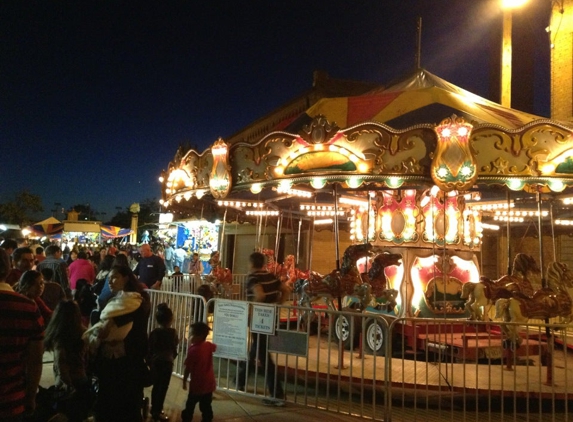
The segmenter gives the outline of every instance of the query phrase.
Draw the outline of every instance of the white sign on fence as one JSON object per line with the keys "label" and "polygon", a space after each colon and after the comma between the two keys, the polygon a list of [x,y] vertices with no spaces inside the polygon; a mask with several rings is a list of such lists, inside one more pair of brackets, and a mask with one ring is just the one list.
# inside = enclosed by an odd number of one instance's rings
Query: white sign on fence
{"label": "white sign on fence", "polygon": [[225,300],[221,299],[215,301],[213,331],[213,343],[217,345],[217,350],[214,355],[218,357],[241,360],[246,360],[248,353],[248,303],[234,300]]}
{"label": "white sign on fence", "polygon": [[263,334],[274,335],[275,331],[276,311],[276,307],[273,305],[269,305],[253,304],[252,307],[253,310],[251,322],[251,331],[255,333],[259,333]]}

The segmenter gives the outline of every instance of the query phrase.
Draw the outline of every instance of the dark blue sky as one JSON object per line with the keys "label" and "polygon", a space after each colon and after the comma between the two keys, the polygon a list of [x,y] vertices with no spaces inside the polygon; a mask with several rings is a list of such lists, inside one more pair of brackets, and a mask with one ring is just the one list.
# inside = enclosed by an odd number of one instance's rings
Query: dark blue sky
{"label": "dark blue sky", "polygon": [[[493,0],[389,0],[341,1],[337,0],[289,1],[109,1],[105,0],[45,1],[8,0],[0,2],[0,142],[2,154],[0,202],[18,190],[27,189],[42,197],[47,217],[57,201],[67,208],[77,203],[89,203],[110,218],[117,207],[160,195],[157,177],[173,156],[180,142],[189,141],[204,149],[220,136],[226,137],[311,87],[313,70],[326,70],[332,77],[386,83],[413,70],[414,63],[417,15],[423,17],[422,66],[431,72],[477,94],[488,97],[492,32],[501,26],[500,13]],[[536,113],[548,115],[548,79],[546,15],[537,11],[526,21],[537,40]]]}

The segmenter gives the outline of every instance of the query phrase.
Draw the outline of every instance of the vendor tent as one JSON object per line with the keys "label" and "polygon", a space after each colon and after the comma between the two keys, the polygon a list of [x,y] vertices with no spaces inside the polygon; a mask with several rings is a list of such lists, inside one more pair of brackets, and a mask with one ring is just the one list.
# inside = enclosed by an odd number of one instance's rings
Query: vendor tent
{"label": "vendor tent", "polygon": [[115,226],[105,225],[101,225],[101,236],[108,239],[117,238],[123,237],[131,235],[133,231],[128,228],[122,228]]}
{"label": "vendor tent", "polygon": [[50,236],[57,235],[62,233],[64,229],[64,224],[55,218],[50,216],[49,218],[34,224],[27,228],[35,235],[40,236]]}
{"label": "vendor tent", "polygon": [[315,117],[321,115],[341,128],[348,128],[366,121],[384,123],[396,129],[403,129],[419,123],[439,123],[444,117],[454,114],[465,118],[467,122],[497,124],[509,129],[514,129],[542,118],[524,112],[504,107],[454,85],[423,69],[419,69],[408,77],[386,87],[373,90],[358,96],[321,99],[293,121],[284,128],[286,132],[297,133]]}

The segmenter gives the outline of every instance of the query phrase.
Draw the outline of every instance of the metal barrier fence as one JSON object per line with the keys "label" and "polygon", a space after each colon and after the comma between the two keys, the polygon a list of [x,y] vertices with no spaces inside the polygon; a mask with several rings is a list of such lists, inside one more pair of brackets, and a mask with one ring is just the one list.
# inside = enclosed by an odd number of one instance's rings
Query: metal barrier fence
{"label": "metal barrier fence", "polygon": [[[568,421],[572,404],[569,392],[573,381],[573,353],[567,346],[573,343],[573,329],[566,325],[528,324],[524,325],[445,319],[390,318],[384,315],[301,308],[286,305],[276,307],[280,318],[277,322],[275,339],[256,334],[258,341],[269,341],[270,355],[276,366],[270,375],[268,363],[262,366],[248,361],[244,393],[269,397],[268,380],[271,375],[283,385],[287,401],[332,411],[383,421]],[[180,322],[178,332],[187,333],[189,322],[184,310],[185,306],[208,311],[200,317],[212,323],[214,299],[204,303],[201,297],[162,292],[151,292],[155,304],[163,301],[176,304]],[[216,358],[215,369],[219,388],[237,391],[237,360]],[[176,374],[182,376],[186,342],[182,342]],[[519,347],[506,339],[504,329],[519,332]]]}
{"label": "metal barrier fence", "polygon": [[163,278],[162,285],[162,291],[195,294],[199,294],[199,287],[206,284],[212,286],[212,293],[223,298],[245,300],[245,288],[246,274],[233,274],[233,280],[231,285],[222,285],[216,286],[209,282],[209,276],[203,275],[182,274],[177,276],[167,276]]}
{"label": "metal barrier fence", "polygon": [[189,333],[189,328],[192,323],[199,321],[207,321],[208,310],[206,301],[204,297],[197,295],[156,290],[146,290],[149,294],[151,303],[151,312],[148,324],[148,333],[157,327],[156,318],[157,305],[161,303],[167,303],[174,313],[174,317],[172,326],[177,332],[179,339],[179,344],[177,349],[178,355],[174,364],[174,373],[182,377],[184,372],[184,362],[188,347]]}

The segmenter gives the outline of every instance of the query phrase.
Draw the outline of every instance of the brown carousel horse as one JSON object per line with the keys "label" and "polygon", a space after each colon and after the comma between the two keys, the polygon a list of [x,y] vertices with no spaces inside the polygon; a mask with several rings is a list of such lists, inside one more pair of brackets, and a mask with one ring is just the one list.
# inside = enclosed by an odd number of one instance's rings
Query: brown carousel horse
{"label": "brown carousel horse", "polygon": [[299,306],[311,307],[313,302],[320,299],[324,300],[329,308],[334,310],[334,299],[340,297],[347,295],[352,294],[356,285],[363,284],[355,264],[359,259],[370,256],[372,248],[372,244],[361,244],[348,247],[344,252],[340,270],[334,270],[324,276],[316,272],[311,271],[306,281],[299,281],[295,286],[295,290],[299,295]]}
{"label": "brown carousel horse", "polygon": [[[527,296],[515,295],[514,297],[498,299],[495,305],[496,313],[496,318],[502,318],[506,322],[512,322],[525,323],[529,319],[546,319],[560,317],[565,324],[573,321],[573,302],[568,289],[573,287],[573,272],[572,274],[564,263],[554,262],[548,266],[547,275],[547,279],[548,287],[537,290],[531,297]],[[509,337],[514,340],[518,340],[517,329],[516,325],[509,325],[503,328]]]}
{"label": "brown carousel horse", "polygon": [[[534,292],[532,281],[538,283],[541,277],[541,271],[533,258],[529,255],[518,253],[514,259],[511,275],[506,275],[495,281],[492,281],[485,277],[481,277],[479,283],[468,282],[463,284],[461,298],[468,299],[465,305],[466,310],[470,313],[470,319],[477,320],[484,320],[484,314],[483,309],[490,307],[499,299],[504,298],[509,298],[517,295],[522,296],[532,296]],[[485,316],[488,313],[486,309]]]}

